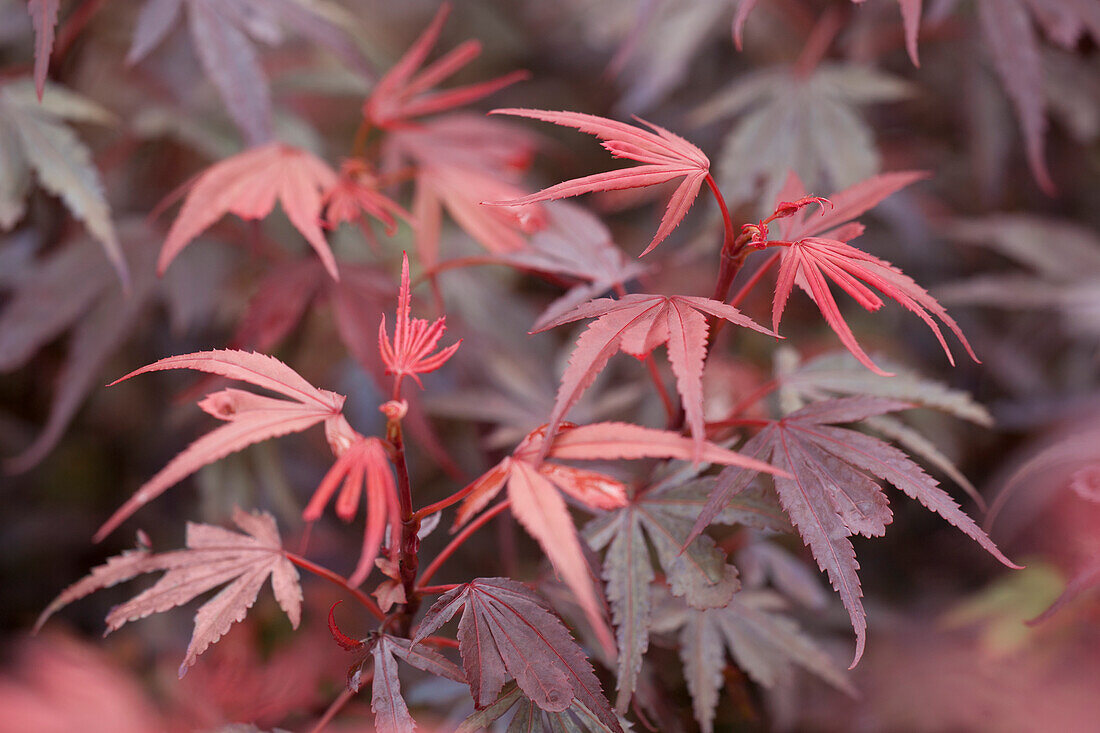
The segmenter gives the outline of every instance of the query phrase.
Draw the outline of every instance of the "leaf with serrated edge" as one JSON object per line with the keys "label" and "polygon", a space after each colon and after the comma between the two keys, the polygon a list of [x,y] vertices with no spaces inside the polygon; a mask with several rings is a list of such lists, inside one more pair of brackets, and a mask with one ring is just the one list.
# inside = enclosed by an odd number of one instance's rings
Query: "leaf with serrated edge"
{"label": "leaf with serrated edge", "polygon": [[630,509],[623,509],[616,518],[616,532],[609,544],[604,564],[603,577],[607,584],[607,593],[615,626],[618,649],[616,709],[621,712],[626,710],[637,683],[637,677],[650,639],[648,634],[650,586],[655,577],[649,558],[637,513]]}
{"label": "leaf with serrated edge", "polygon": [[288,366],[270,356],[240,351],[225,350],[194,353],[166,358],[134,371],[111,384],[148,372],[172,369],[192,369],[243,381],[284,395],[297,401],[280,400],[236,390],[225,390],[209,395],[199,406],[227,423],[195,441],[141,487],[97,532],[94,539],[100,541],[139,508],[203,466],[260,441],[304,430],[340,414],[344,399],[341,395],[315,388]]}
{"label": "leaf with serrated edge", "polygon": [[[503,668],[542,709],[554,711],[566,710],[574,698],[594,712],[612,731],[623,732],[602,692],[590,665],[560,620],[546,609],[541,600],[522,584],[506,578],[481,578],[447,592],[436,601],[422,620],[413,639],[414,646],[435,631],[460,610],[464,612],[459,625],[460,650],[469,680],[473,686],[488,668],[494,680],[490,696],[495,696],[506,678],[499,673]],[[485,633],[494,640],[494,647],[488,647],[479,643]],[[477,705],[490,702],[473,688]],[[471,628],[485,629],[474,634]]]}
{"label": "leaf with serrated edge", "polygon": [[[855,665],[863,653],[866,625],[855,555],[848,537],[857,532],[868,536],[882,534],[891,518],[885,495],[866,473],[886,480],[963,531],[1006,566],[1016,568],[943,490],[901,451],[873,437],[825,424],[852,422],[911,407],[907,403],[874,398],[847,398],[815,403],[769,425],[745,444],[744,452],[771,460],[776,466],[788,470],[791,476],[774,478],[779,499],[823,571],[827,573],[850,616],[856,635]],[[749,478],[743,470],[729,468],[720,475],[718,486],[692,529],[692,539],[710,523],[731,495],[747,487]]]}
{"label": "leaf with serrated edge", "polygon": [[614,353],[620,350],[642,360],[660,343],[666,343],[679,394],[697,451],[701,451],[704,440],[701,379],[707,352],[708,327],[703,312],[767,335],[775,335],[727,304],[699,297],[633,294],[617,299],[599,299],[588,302],[542,325],[539,331],[585,318],[597,318],[579,338],[564,374],[550,419],[549,435],[555,433],[569,410],[592,383]]}
{"label": "leaf with serrated edge", "polygon": [[247,221],[268,217],[278,199],[293,225],[311,245],[334,280],[340,280],[335,259],[321,229],[322,193],[337,183],[337,174],[328,164],[308,152],[280,143],[272,143],[250,149],[214,164],[195,179],[162,247],[157,270],[162,275],[173,259],[197,236],[226,214],[232,213]]}
{"label": "leaf with serrated edge", "polygon": [[375,715],[375,730],[379,733],[407,733],[416,727],[401,693],[398,666],[394,658],[392,640],[386,636],[382,636],[372,649],[373,671],[371,708]]}
{"label": "leaf with serrated edge", "polygon": [[129,272],[115,231],[99,174],[92,162],[91,153],[71,129],[53,117],[9,101],[0,105],[0,111],[13,125],[19,137],[25,159],[34,170],[42,187],[60,197],[74,217],[84,223],[88,230],[101,244],[125,289],[129,287]]}
{"label": "leaf with serrated edge", "polygon": [[540,120],[574,128],[604,140],[603,146],[614,156],[640,162],[645,165],[601,173],[561,183],[531,195],[506,201],[488,202],[499,205],[520,205],[569,197],[591,192],[651,186],[683,177],[665,209],[656,235],[641,255],[646,254],[667,238],[687,214],[709,172],[710,162],[703,152],[683,138],[643,120],[637,120],[653,131],[592,115],[581,113],[512,108],[492,110],[491,114],[506,114]]}
{"label": "leaf with serrated edge", "polygon": [[195,617],[195,629],[179,673],[181,677],[207,647],[221,638],[235,621],[243,620],[265,580],[270,576],[274,596],[295,629],[300,622],[302,597],[297,571],[284,554],[274,519],[268,513],[248,513],[237,509],[232,519],[246,535],[211,525],[188,523],[186,549],[156,555],[140,550],[109,559],[106,565],[95,568],[89,576],[66,589],[39,617],[36,627],[40,627],[50,615],[69,603],[99,589],[112,586],[146,572],[167,571],[153,586],[128,601],[113,608],[107,617],[108,632],[114,631],[128,622],[182,605],[214,587],[228,583],[220,592],[200,607]]}

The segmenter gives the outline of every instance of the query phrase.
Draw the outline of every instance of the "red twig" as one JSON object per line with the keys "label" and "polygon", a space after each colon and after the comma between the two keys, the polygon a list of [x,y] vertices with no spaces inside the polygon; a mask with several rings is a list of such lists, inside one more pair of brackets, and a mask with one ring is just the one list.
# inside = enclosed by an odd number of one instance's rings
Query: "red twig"
{"label": "red twig", "polygon": [[[332,703],[314,727],[310,729],[310,733],[319,733],[326,727],[353,696],[355,693],[345,687],[339,696]],[[372,680],[373,676],[373,672],[368,675],[366,679],[361,680],[360,685],[369,684]]]}

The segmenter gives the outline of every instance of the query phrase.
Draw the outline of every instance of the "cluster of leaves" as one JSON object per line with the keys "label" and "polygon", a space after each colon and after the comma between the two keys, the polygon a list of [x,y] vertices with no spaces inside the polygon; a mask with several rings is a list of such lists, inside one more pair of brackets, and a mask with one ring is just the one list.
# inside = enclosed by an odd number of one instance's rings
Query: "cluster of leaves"
{"label": "cluster of leaves", "polygon": [[[1042,606],[1008,618],[1064,618],[1078,596],[1100,579],[1100,546],[1089,538],[1099,494],[1096,420],[1087,416],[1042,447],[1014,474],[983,528],[928,471],[947,477],[985,510],[984,500],[961,469],[972,435],[959,422],[990,428],[992,414],[966,393],[904,365],[923,360],[922,371],[957,365],[948,337],[968,355],[954,374],[973,374],[982,352],[1018,416],[1038,411],[1018,397],[1044,365],[1000,359],[989,307],[1062,315],[1072,348],[1095,355],[1100,243],[1086,226],[1026,214],[987,214],[972,192],[992,197],[988,137],[1010,128],[978,129],[967,170],[912,110],[897,111],[921,94],[988,120],[1005,101],[1015,109],[1024,144],[1013,187],[1032,195],[1072,190],[1077,169],[1047,115],[1069,115],[1050,79],[1084,75],[1100,39],[1100,0],[741,0],[739,3],[523,2],[505,11],[462,8],[513,28],[528,51],[494,49],[468,38],[440,53],[453,7],[445,1],[362,19],[331,0],[149,0],[108,14],[97,0],[0,0],[1,41],[24,56],[0,74],[0,369],[57,374],[44,426],[32,441],[22,420],[0,412],[0,445],[19,451],[6,467],[33,477],[53,469],[69,423],[100,419],[123,443],[141,445],[123,480],[139,486],[93,534],[110,543],[119,527],[194,506],[188,484],[198,484],[204,521],[186,523],[185,548],[154,553],[143,531],[137,547],[105,560],[41,611],[35,628],[77,600],[150,572],[165,574],[106,615],[107,631],[219,590],[199,607],[178,675],[204,667],[246,626],[290,649],[279,614],[255,607],[267,578],[296,638],[328,607],[328,627],[335,645],[353,655],[346,690],[321,702],[332,660],[302,665],[300,707],[221,723],[312,725],[364,714],[348,702],[369,685],[374,730],[679,730],[691,719],[708,733],[733,716],[788,726],[833,699],[828,710],[845,717],[862,692],[871,721],[890,726],[881,692],[856,669],[865,652],[877,670],[874,606],[864,609],[864,587],[885,595],[891,579],[920,583],[912,558],[927,554],[936,573],[983,555],[961,544],[950,558],[914,550],[902,562],[853,536],[902,535],[913,524],[883,491],[888,483],[958,530],[1012,571],[1028,511],[1044,511],[1066,532],[1064,546],[1042,546],[1073,573],[1061,588],[1044,586]],[[168,376],[135,376],[183,370],[203,376],[181,392],[218,423],[179,451],[186,427],[163,421]],[[907,270],[965,272],[967,247],[980,244],[1026,269],[966,275],[930,294]],[[962,627],[977,620],[994,630],[965,641],[972,655],[990,638],[1013,637],[1000,607],[976,597],[943,622]],[[913,140],[875,140],[871,105],[892,104],[887,119],[923,125]],[[543,133],[580,145],[578,131],[599,140],[596,173],[563,155]],[[1076,137],[1100,139],[1100,93],[1073,107]],[[982,42],[988,60],[967,61],[979,94],[958,90],[957,55]],[[354,600],[358,626],[371,625],[359,640],[336,626],[333,600]],[[1098,387],[1078,367],[1055,370],[1070,396]],[[956,208],[940,240],[927,232],[931,213]],[[856,636],[850,670],[830,635]],[[145,454],[179,452],[151,477]],[[122,19],[133,39],[122,46],[108,30]],[[142,425],[170,425],[167,436],[136,437]],[[555,174],[534,167],[551,157],[574,173]],[[731,65],[720,80],[700,72],[712,62]],[[967,309],[966,333],[942,303]],[[830,692],[798,694],[810,677]],[[97,390],[102,372],[130,373]],[[345,525],[365,513],[360,540]],[[90,79],[119,75],[104,93]],[[69,332],[60,360],[50,342]],[[909,641],[888,628],[888,649]],[[431,584],[444,569],[459,582]]]}

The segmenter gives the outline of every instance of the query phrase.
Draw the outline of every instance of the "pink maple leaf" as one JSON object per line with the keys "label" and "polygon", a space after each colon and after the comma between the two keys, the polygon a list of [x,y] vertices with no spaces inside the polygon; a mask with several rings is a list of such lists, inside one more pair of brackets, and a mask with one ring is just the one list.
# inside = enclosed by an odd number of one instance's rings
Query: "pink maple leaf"
{"label": "pink maple leaf", "polygon": [[229,388],[209,394],[198,404],[204,411],[226,423],[193,442],[147,482],[97,530],[94,540],[99,542],[138,509],[202,467],[255,443],[307,429],[322,422],[346,424],[341,414],[345,397],[313,386],[288,366],[270,356],[240,351],[225,350],[194,353],[166,358],[136,370],[115,381],[112,385],[146,372],[174,369],[191,369],[243,381],[278,393],[291,399],[284,400]]}
{"label": "pink maple leaf", "polygon": [[361,554],[356,568],[349,578],[349,584],[357,586],[363,583],[375,565],[388,523],[391,537],[399,537],[401,532],[399,502],[396,488],[384,442],[375,437],[365,438],[355,434],[358,439],[343,450],[318,487],[302,514],[303,521],[312,522],[320,518],[324,507],[343,483],[335,505],[336,514],[344,521],[351,521],[356,514],[361,493],[366,496],[366,521]]}
{"label": "pink maple leaf", "polygon": [[683,178],[671,197],[654,238],[641,255],[647,254],[665,239],[687,214],[709,172],[709,159],[701,150],[683,138],[663,128],[639,119],[653,131],[593,115],[571,112],[528,109],[496,109],[490,114],[505,114],[536,119],[577,129],[603,140],[602,146],[615,157],[637,161],[644,165],[595,174],[557,184],[534,194],[513,200],[483,202],[492,205],[520,205],[575,196],[591,192],[645,187]]}
{"label": "pink maple leaf", "polygon": [[394,337],[391,344],[386,326],[384,313],[379,326],[379,348],[387,373],[395,376],[393,400],[399,399],[401,379],[409,375],[423,388],[419,375],[437,370],[453,355],[461,343],[462,339],[432,355],[446,329],[444,316],[429,324],[428,320],[410,317],[410,285],[408,257],[406,252],[403,256],[402,277],[398,308],[396,313]]}
{"label": "pink maple leaf", "polygon": [[285,554],[274,518],[265,512],[246,512],[236,508],[232,519],[245,534],[213,525],[187,523],[187,549],[155,554],[142,547],[108,559],[106,564],[94,568],[89,575],[66,588],[37,619],[36,630],[54,613],[70,603],[98,590],[116,585],[148,572],[167,571],[156,583],[130,600],[113,608],[107,616],[107,633],[117,630],[127,623],[180,606],[220,585],[226,586],[197,610],[193,634],[179,673],[181,679],[200,654],[224,635],[232,624],[243,620],[268,576],[276,599],[295,629],[300,623],[303,598],[297,570]]}
{"label": "pink maple leaf", "polygon": [[336,185],[338,178],[329,165],[310,153],[281,143],[273,143],[248,150],[214,164],[195,179],[178,216],[167,235],[158,260],[158,273],[163,274],[173,259],[198,235],[227,213],[235,214],[245,220],[258,220],[270,215],[278,199],[290,221],[316,251],[333,279],[339,280],[335,258],[325,239],[320,224],[323,201],[322,194]]}
{"label": "pink maple leaf", "polygon": [[621,351],[643,360],[660,344],[666,344],[677,387],[697,451],[703,449],[705,438],[703,407],[702,375],[707,353],[708,324],[704,313],[768,335],[776,335],[725,303],[700,297],[632,294],[618,299],[601,298],[581,305],[541,326],[536,332],[584,318],[597,318],[579,338],[564,373],[550,421],[549,434],[555,433],[568,411],[592,383],[614,353]]}
{"label": "pink maple leaf", "polygon": [[[778,240],[763,241],[766,227],[753,240],[760,248],[783,247],[773,303],[773,330],[778,329],[788,298],[796,284],[812,298],[828,324],[852,354],[865,366],[878,374],[892,375],[876,366],[859,345],[843,317],[828,285],[829,279],[870,312],[882,308],[883,300],[871,288],[894,300],[919,316],[934,333],[952,365],[955,361],[934,316],[946,325],[958,338],[971,358],[979,361],[959,327],[942,306],[914,281],[890,263],[846,243],[864,232],[861,224],[850,221],[893,193],[926,175],[920,172],[900,172],[875,176],[838,193],[830,199],[834,206],[817,218],[801,207],[788,211],[792,204],[780,203],[776,212],[783,217]],[[800,197],[803,191],[801,182],[793,174],[781,193],[781,199]],[[802,197],[802,203],[814,200]]]}
{"label": "pink maple leaf", "polygon": [[421,67],[437,40],[452,5],[446,1],[440,7],[430,24],[400,59],[377,84],[363,107],[363,115],[370,123],[383,128],[394,127],[411,118],[440,112],[473,102],[529,76],[526,71],[516,71],[491,80],[434,93],[428,91],[440,82],[456,73],[481,53],[480,41],[467,40],[425,68]]}
{"label": "pink maple leaf", "polygon": [[383,144],[383,170],[395,171],[410,165],[415,169],[415,190],[412,209],[417,224],[415,236],[417,254],[423,267],[430,270],[438,264],[443,209],[459,226],[487,251],[497,254],[517,250],[525,246],[525,235],[542,228],[546,222],[540,207],[489,207],[480,205],[482,201],[518,198],[530,192],[515,184],[519,174],[529,166],[538,138],[511,122],[459,112],[439,116],[425,122],[388,131]]}

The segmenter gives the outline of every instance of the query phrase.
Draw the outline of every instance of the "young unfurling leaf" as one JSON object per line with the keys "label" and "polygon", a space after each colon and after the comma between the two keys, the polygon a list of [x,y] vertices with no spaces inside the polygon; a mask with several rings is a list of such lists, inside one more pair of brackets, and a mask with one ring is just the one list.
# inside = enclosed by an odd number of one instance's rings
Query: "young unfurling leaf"
{"label": "young unfurling leaf", "polygon": [[366,522],[360,558],[348,582],[353,586],[360,586],[374,568],[388,523],[391,537],[400,537],[400,516],[398,495],[384,443],[377,438],[359,436],[358,440],[345,449],[325,476],[302,514],[303,521],[312,522],[320,518],[323,509],[343,482],[335,509],[338,516],[347,523],[355,517],[361,493],[366,496]]}
{"label": "young unfurling leaf", "polygon": [[184,660],[179,669],[181,678],[204,650],[222,637],[233,623],[244,619],[265,580],[270,576],[274,596],[296,629],[300,621],[302,596],[297,570],[285,556],[274,519],[267,513],[249,513],[237,509],[232,518],[244,534],[205,524],[187,523],[187,549],[152,555],[144,547],[109,559],[107,564],[93,569],[92,574],[66,589],[39,617],[35,629],[40,628],[51,615],[70,603],[93,592],[125,581],[147,572],[167,571],[154,585],[127,602],[113,608],[107,617],[108,632],[116,630],[128,622],[185,604],[197,596],[220,585],[228,583],[220,592],[200,607],[195,617],[195,628]]}
{"label": "young unfurling leaf", "polygon": [[395,376],[394,394],[399,396],[401,379],[409,375],[423,388],[419,375],[437,370],[452,356],[461,344],[461,340],[432,354],[446,330],[446,318],[442,317],[431,323],[424,319],[411,318],[409,265],[407,253],[403,257],[401,286],[392,343],[388,336],[384,314],[379,325],[379,350],[386,367],[386,373]]}
{"label": "young unfurling leaf", "polygon": [[195,441],[141,487],[97,532],[94,539],[99,542],[139,508],[200,468],[257,442],[307,429],[319,423],[338,418],[345,398],[335,393],[315,388],[289,367],[272,357],[254,353],[227,350],[196,353],[166,358],[130,373],[111,384],[117,383],[146,372],[173,369],[192,369],[246,382],[281,394],[291,399],[281,400],[231,388],[210,394],[198,404],[207,413],[227,423]]}

